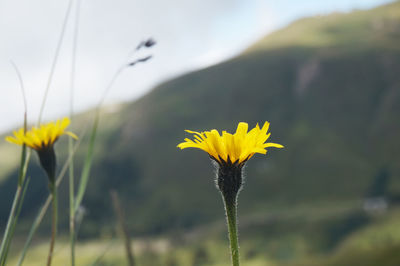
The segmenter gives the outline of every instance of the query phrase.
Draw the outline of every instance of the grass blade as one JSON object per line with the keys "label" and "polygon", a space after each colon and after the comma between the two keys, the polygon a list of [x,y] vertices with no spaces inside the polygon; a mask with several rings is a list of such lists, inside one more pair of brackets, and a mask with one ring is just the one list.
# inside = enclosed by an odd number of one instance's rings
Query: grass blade
{"label": "grass blade", "polygon": [[74,266],[75,264],[75,203],[74,180],[74,173],[73,152],[73,145],[71,137],[69,140],[68,146],[69,150],[69,154],[72,158],[69,167],[69,188],[70,210],[70,217],[69,221],[70,231],[70,237],[71,259],[71,265]]}
{"label": "grass blade", "polygon": [[117,229],[123,239],[127,258],[128,264],[130,266],[134,266],[135,264],[134,258],[132,250],[131,240],[129,234],[125,221],[125,217],[124,213],[123,208],[121,205],[118,194],[116,190],[111,190],[110,193],[115,213],[117,218],[118,224]]}
{"label": "grass blade", "polygon": [[[28,163],[30,155],[30,151],[27,152],[26,144],[22,146],[20,165],[18,173],[18,183],[17,188],[11,209],[7,223],[5,232],[3,237],[2,242],[0,249],[0,264],[1,266],[5,265],[7,255],[13,234],[14,230],[12,229],[15,225],[17,221],[19,213],[18,211],[19,207],[22,203],[21,193],[24,189],[23,190],[23,185],[26,173]],[[27,123],[27,115],[25,110],[24,119],[24,130],[26,133]]]}
{"label": "grass blade", "polygon": [[[75,19],[73,35],[73,40],[71,60],[72,60],[71,64],[70,83],[70,116],[72,120],[74,112],[74,98],[75,82],[77,49],[79,30],[80,8],[81,1],[77,0],[76,4]],[[74,183],[75,185],[74,168],[74,163],[72,158],[69,169],[69,182],[70,214],[69,220],[70,232],[70,244],[71,262],[71,266],[75,266],[75,242],[76,238],[75,225],[75,190]],[[68,149],[70,154],[72,153],[73,147],[72,139],[69,139],[69,144]]]}
{"label": "grass blade", "polygon": [[4,263],[4,266],[7,260],[7,257],[11,243],[12,237],[13,237],[16,226],[22,207],[28,185],[29,185],[30,177],[28,177],[24,183],[22,187],[22,191],[19,202],[17,204],[17,209],[14,221],[12,225],[11,226],[11,231],[10,236],[6,245],[5,255],[2,263]]}
{"label": "grass blade", "polygon": [[93,154],[97,132],[99,120],[99,116],[100,111],[98,109],[96,112],[95,119],[93,125],[89,142],[89,145],[84,164],[79,185],[77,194],[75,202],[75,212],[77,211],[80,205],[86,190],[88,182],[93,159]]}
{"label": "grass blade", "polygon": [[106,254],[112,247],[116,242],[115,238],[114,240],[113,238],[105,248],[97,257],[90,265],[91,266],[95,266],[100,265],[100,262]]}
{"label": "grass blade", "polygon": [[0,257],[0,264],[1,266],[5,265],[5,263],[6,253],[8,249],[8,245],[11,232],[11,228],[14,221],[18,203],[21,193],[21,187],[18,187],[15,194],[12,206],[8,220],[5,231],[2,241],[0,252],[1,256]]}
{"label": "grass blade", "polygon": [[69,18],[72,6],[73,0],[70,0],[68,6],[64,19],[60,35],[58,41],[55,54],[53,60],[46,86],[45,91],[40,109],[38,121],[38,126],[41,122],[41,121],[48,94],[52,81],[60,52],[63,41],[65,35],[67,23]]}
{"label": "grass blade", "polygon": [[18,266],[22,265],[23,262],[25,258],[27,252],[30,246],[33,236],[35,233],[45,214],[50,203],[52,199],[52,195],[49,195],[49,196],[44,204],[40,210],[38,214],[33,223],[28,235],[27,240],[23,248],[21,255],[17,264]]}

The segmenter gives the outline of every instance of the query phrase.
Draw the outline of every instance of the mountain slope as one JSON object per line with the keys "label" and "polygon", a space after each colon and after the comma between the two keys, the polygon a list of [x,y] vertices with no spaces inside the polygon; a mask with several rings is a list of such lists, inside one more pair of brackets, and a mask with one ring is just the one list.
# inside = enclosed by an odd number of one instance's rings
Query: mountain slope
{"label": "mountain slope", "polygon": [[[239,121],[247,121],[252,126],[267,120],[271,122],[272,141],[286,145],[284,150],[270,150],[267,156],[258,156],[247,163],[245,187],[240,196],[239,215],[244,218],[249,214],[264,213],[277,208],[284,209],[303,204],[344,202],[362,199],[379,171],[386,169],[390,176],[389,194],[400,194],[400,124],[398,119],[400,115],[400,3],[396,2],[376,9],[300,20],[258,42],[236,58],[215,66],[188,74],[162,84],[134,103],[122,106],[119,112],[105,114],[102,118],[92,177],[83,203],[88,211],[81,230],[88,235],[98,234],[101,228],[111,228],[112,212],[108,194],[111,187],[119,190],[125,206],[129,206],[128,218],[131,228],[138,234],[158,233],[178,228],[188,228],[222,218],[222,202],[213,182],[213,168],[204,152],[177,149],[176,145],[185,138],[184,129],[205,130],[215,128],[233,131]],[[32,182],[24,209],[25,218],[34,214],[46,193],[46,185],[41,170],[33,166],[30,173],[38,182]],[[10,174],[0,187],[2,198],[0,210],[3,224],[8,212],[16,179]],[[68,206],[66,182],[61,191],[61,208]],[[81,124],[86,122],[88,115],[75,118]],[[78,167],[83,154],[83,150],[77,160]],[[62,222],[67,226],[66,211]],[[60,142],[59,150],[66,146]]]}

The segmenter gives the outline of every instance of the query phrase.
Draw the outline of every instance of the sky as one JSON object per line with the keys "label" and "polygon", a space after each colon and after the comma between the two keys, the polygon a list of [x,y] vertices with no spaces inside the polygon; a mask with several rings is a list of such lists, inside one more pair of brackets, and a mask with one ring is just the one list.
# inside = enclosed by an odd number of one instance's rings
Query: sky
{"label": "sky", "polygon": [[[282,27],[301,17],[328,14],[332,12],[349,12],[354,9],[365,9],[390,2],[386,0],[282,0],[278,1],[266,0],[172,0],[168,1],[158,0],[72,0],[72,6],[64,36],[43,114],[44,120],[55,119],[69,114],[71,110],[71,87],[73,87],[73,112],[77,113],[94,107],[98,104],[107,85],[121,65],[131,60],[152,54],[153,58],[148,62],[124,69],[108,93],[105,102],[109,104],[135,100],[162,82],[194,70],[212,65],[234,56],[265,35]],[[0,0],[0,93],[0,133],[8,131],[23,124],[24,103],[18,78],[11,61],[16,65],[22,77],[27,101],[28,119],[32,124],[37,122],[51,67],[65,16],[70,0]],[[145,49],[132,53],[139,42],[151,37],[158,43],[151,49]],[[77,39],[75,64],[73,64],[73,37],[76,32]],[[72,86],[71,77],[71,68],[75,66],[75,78]],[[78,17],[79,25],[77,32],[74,24]]]}

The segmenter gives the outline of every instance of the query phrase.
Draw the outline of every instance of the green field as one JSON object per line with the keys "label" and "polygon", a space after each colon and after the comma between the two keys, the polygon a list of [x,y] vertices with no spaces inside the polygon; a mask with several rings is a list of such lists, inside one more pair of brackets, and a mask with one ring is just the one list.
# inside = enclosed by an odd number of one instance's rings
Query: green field
{"label": "green field", "polygon": [[[268,215],[261,214],[250,217],[241,217],[240,229],[241,235],[241,258],[243,265],[258,266],[304,266],[323,265],[332,266],[351,265],[355,266],[398,265],[400,261],[399,249],[400,245],[400,208],[394,208],[385,213],[365,215],[359,208],[359,203],[354,202],[335,207],[323,205],[314,208],[304,207],[293,210],[278,210]],[[207,265],[230,265],[224,221],[220,220],[212,224],[190,231],[169,233],[162,236],[142,238],[132,237],[133,248],[137,265],[180,265],[184,266]],[[120,239],[105,234],[100,239],[80,241],[77,247],[77,265],[105,265],[127,265],[123,245]],[[48,251],[48,242],[43,238],[36,242],[27,257],[28,265],[43,265]],[[63,266],[69,259],[69,244],[67,239],[61,238],[56,247],[54,264]],[[15,247],[21,244],[22,239],[17,239]],[[18,254],[10,261],[11,265],[16,261]],[[345,207],[353,204],[353,208]],[[345,234],[339,235],[342,230]]]}

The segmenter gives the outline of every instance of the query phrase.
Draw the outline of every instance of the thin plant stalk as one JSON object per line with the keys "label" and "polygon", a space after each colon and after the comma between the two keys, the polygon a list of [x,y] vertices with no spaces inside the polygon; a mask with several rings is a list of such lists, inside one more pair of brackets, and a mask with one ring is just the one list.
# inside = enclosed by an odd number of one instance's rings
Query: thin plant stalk
{"label": "thin plant stalk", "polygon": [[[27,151],[26,145],[23,145],[21,153],[20,165],[18,173],[18,180],[17,187],[15,195],[9,217],[7,223],[5,232],[2,241],[0,248],[0,264],[1,266],[5,265],[9,249],[14,232],[15,227],[17,222],[27,186],[27,182],[24,182],[26,175],[27,167],[30,157],[30,150]],[[22,94],[23,98],[24,108],[24,130],[26,133],[27,127],[27,107],[26,96],[22,76],[19,70],[13,61],[11,63],[15,70],[19,81]]]}
{"label": "thin plant stalk", "polygon": [[224,199],[225,208],[227,221],[229,236],[231,253],[232,265],[235,266],[239,266],[239,251],[237,227],[237,207],[236,198],[232,203],[228,200]]}
{"label": "thin plant stalk", "polygon": [[125,221],[125,217],[124,212],[119,199],[118,194],[116,190],[111,190],[110,193],[114,209],[117,219],[118,223],[118,227],[117,227],[124,241],[125,251],[126,249],[126,254],[129,266],[134,266],[135,264],[134,258],[132,250],[131,240],[129,234]]}
{"label": "thin plant stalk", "polygon": [[77,193],[75,200],[75,208],[74,212],[77,211],[83,199],[83,197],[86,191],[87,186],[89,179],[93,157],[95,144],[97,133],[98,126],[100,117],[100,113],[101,107],[105,99],[108,92],[112,87],[115,82],[125,68],[126,66],[125,64],[119,67],[112,77],[110,81],[104,90],[97,107],[95,112],[95,116],[94,121],[91,132],[88,149],[85,159],[83,168]]}
{"label": "thin plant stalk", "polygon": [[112,77],[109,83],[103,92],[102,97],[101,95],[100,101],[97,108],[99,113],[99,111],[109,91],[112,87],[117,79],[123,71],[127,66],[128,65],[124,64],[123,65],[119,67]]}
{"label": "thin plant stalk", "polygon": [[41,122],[41,121],[44,109],[47,99],[48,94],[53,78],[54,74],[61,48],[64,38],[67,24],[70,14],[72,8],[73,0],[70,0],[68,4],[67,10],[64,19],[62,27],[58,41],[54,57],[53,56],[53,61],[51,66],[49,75],[46,86],[45,91],[40,109],[38,120],[38,126]]}
{"label": "thin plant stalk", "polygon": [[[74,248],[77,235],[76,236],[75,223],[75,215],[82,201],[87,188],[88,183],[93,159],[94,150],[96,139],[100,116],[101,107],[110,89],[111,89],[115,82],[127,65],[124,64],[120,67],[119,67],[112,77],[110,81],[104,90],[97,107],[95,113],[94,123],[93,124],[89,141],[89,144],[83,167],[77,192],[76,197],[71,197],[74,193],[73,182],[73,178],[70,170],[70,174],[70,206],[74,205],[74,208],[71,207],[70,212],[70,232],[71,254],[71,265],[74,266],[75,260],[75,248]],[[73,59],[73,68],[71,74],[71,80],[72,84],[71,93],[71,112],[72,114],[73,85],[75,72],[75,68],[76,48],[79,25],[79,11],[80,1],[78,0],[77,9],[77,17],[74,40]]]}
{"label": "thin plant stalk", "polygon": [[83,197],[86,191],[87,185],[89,178],[91,168],[95,143],[100,116],[100,111],[103,103],[110,89],[111,89],[115,82],[122,72],[128,65],[124,64],[118,68],[105,88],[96,109],[95,114],[94,122],[92,127],[88,150],[86,155],[78,189],[77,194],[75,200],[75,212],[77,211],[83,199]]}
{"label": "thin plant stalk", "polygon": [[[71,254],[71,265],[74,266],[75,260],[75,248],[74,248],[77,235],[76,236],[75,219],[75,215],[79,208],[85,194],[87,186],[89,179],[93,158],[95,144],[99,122],[100,117],[100,113],[101,107],[106,96],[108,92],[111,88],[125,67],[125,65],[117,69],[106,88],[105,89],[96,109],[95,114],[94,122],[92,128],[87,153],[85,159],[84,164],[79,183],[77,192],[76,197],[71,198],[73,192],[70,192],[70,206],[74,206],[70,208],[70,232]],[[79,11],[80,1],[78,0],[77,9],[77,19],[76,24],[74,41],[73,58],[73,65],[75,65],[76,49],[76,43],[78,34],[79,16]],[[72,87],[74,80],[75,66],[73,66],[71,77]],[[74,191],[73,186],[72,176],[70,179],[70,191]],[[72,112],[73,86],[71,89],[71,114]]]}
{"label": "thin plant stalk", "polygon": [[217,174],[217,184],[222,196],[225,208],[228,231],[230,246],[232,265],[235,266],[239,266],[239,248],[238,239],[237,216],[237,201],[239,192],[242,186],[242,165],[232,164],[228,159],[228,163],[220,163]]}
{"label": "thin plant stalk", "polygon": [[47,209],[49,206],[52,200],[52,195],[49,195],[39,212],[34,221],[28,234],[27,240],[26,241],[17,264],[18,266],[22,265],[26,255],[29,248],[34,235],[36,232],[38,227],[43,219],[43,218],[46,213]]}
{"label": "thin plant stalk", "polygon": [[[80,183],[78,189],[77,195],[75,199],[75,212],[77,211],[81,203],[87,187],[90,172],[93,158],[93,154],[97,132],[100,116],[101,108],[105,100],[108,93],[116,81],[123,71],[128,67],[132,66],[131,64],[127,64],[124,62],[116,71],[112,77],[110,81],[105,88],[97,106],[95,114],[95,117],[89,142],[89,145],[84,164],[83,170],[81,176]],[[133,52],[131,52],[127,55],[129,55]],[[140,61],[135,62],[141,62]]]}
{"label": "thin plant stalk", "polygon": [[[73,159],[72,157],[69,168],[69,183],[70,215],[69,219],[70,239],[70,243],[71,261],[71,265],[74,266],[75,264],[75,205],[74,178],[74,168]],[[73,157],[73,146],[72,139],[69,139],[69,152],[72,156]]]}
{"label": "thin plant stalk", "polygon": [[93,124],[90,137],[88,150],[86,156],[82,172],[78,189],[77,194],[75,200],[75,208],[74,212],[76,212],[78,209],[80,205],[86,190],[91,168],[93,157],[95,143],[97,132],[98,125],[99,121],[99,112],[96,112],[94,124]]}
{"label": "thin plant stalk", "polygon": [[[73,266],[75,265],[75,212],[74,205],[75,207],[74,179],[74,173],[73,158],[72,158],[70,163],[69,170],[69,187],[70,209],[70,217],[69,222],[70,232],[71,264]],[[73,146],[72,139],[69,139],[69,154],[72,154],[73,150]]]}
{"label": "thin plant stalk", "polygon": [[12,229],[15,225],[18,218],[18,207],[20,204],[21,197],[23,193],[23,184],[24,176],[26,173],[26,167],[25,167],[27,163],[26,158],[27,158],[26,151],[26,145],[23,145],[21,155],[20,169],[19,172],[18,183],[16,191],[11,209],[8,220],[0,249],[0,264],[1,266],[5,265],[7,254],[13,233]]}
{"label": "thin plant stalk", "polygon": [[84,194],[85,194],[88,182],[92,164],[95,144],[100,117],[100,111],[103,103],[109,91],[112,87],[115,82],[122,72],[126,67],[126,64],[124,64],[118,68],[112,77],[110,81],[104,90],[96,109],[95,114],[94,122],[93,124],[89,141],[89,144],[82,171],[77,193],[75,200],[75,205],[74,212],[76,213],[83,199]]}
{"label": "thin plant stalk", "polygon": [[[75,266],[75,242],[76,238],[75,227],[75,191],[74,184],[75,180],[74,173],[74,168],[73,155],[69,167],[69,183],[70,215],[69,219],[70,235],[70,244],[71,262],[71,266]],[[75,19],[73,39],[72,56],[71,71],[70,80],[71,84],[70,93],[70,117],[72,121],[74,113],[73,107],[74,97],[75,84],[76,64],[76,59],[77,49],[79,30],[80,6],[81,1],[77,0],[76,5]],[[73,148],[73,143],[72,139],[69,139],[69,144],[68,148],[69,150],[69,154],[72,154]]]}
{"label": "thin plant stalk", "polygon": [[1,252],[0,263],[1,266],[5,265],[6,256],[7,256],[6,252],[8,249],[7,243],[8,244],[10,243],[9,239],[10,237],[12,224],[13,224],[16,217],[16,213],[18,202],[20,198],[22,189],[22,187],[18,186],[15,194],[14,199],[11,210],[8,220],[4,235],[2,241],[0,252]]}
{"label": "thin plant stalk", "polygon": [[28,186],[29,185],[30,177],[28,177],[24,183],[22,187],[22,192],[20,192],[19,188],[19,186],[17,190],[18,192],[16,193],[21,193],[20,197],[20,200],[18,201],[16,211],[15,218],[11,226],[10,231],[10,237],[9,237],[7,242],[5,245],[5,250],[4,255],[5,253],[3,260],[2,260],[0,265],[5,265],[7,261],[7,257],[11,243],[12,237],[13,237],[16,226],[20,213]]}
{"label": "thin plant stalk", "polygon": [[[63,41],[65,35],[67,23],[69,18],[73,2],[73,0],[69,0],[68,7],[64,19],[57,45],[56,50],[51,67],[42,102],[40,109],[38,120],[38,125],[40,124],[42,117],[47,98],[54,74],[54,73],[60,52]],[[52,230],[52,234],[49,253],[47,265],[49,266],[51,265],[52,255],[53,254],[57,224],[57,184],[51,184],[52,194],[53,207]]]}
{"label": "thin plant stalk", "polygon": [[48,257],[47,264],[47,266],[51,266],[51,264],[53,256],[54,248],[55,244],[55,240],[57,232],[57,222],[58,218],[57,201],[57,187],[55,184],[51,184],[52,204],[53,208],[52,219],[52,226],[51,239]]}
{"label": "thin plant stalk", "polygon": [[116,239],[112,239],[109,243],[104,249],[93,261],[90,265],[90,266],[94,266],[99,265],[101,261],[106,254],[116,243]]}
{"label": "thin plant stalk", "polygon": [[[131,67],[137,63],[141,63],[145,62],[149,59],[153,57],[151,55],[144,58],[138,59],[135,61],[127,64],[125,60],[121,65],[116,71],[112,77],[109,83],[104,90],[99,102],[97,108],[99,111],[104,102],[108,93],[114,84],[117,79],[123,71],[124,70],[128,67]],[[140,50],[140,46],[139,46],[134,49],[134,50],[129,52],[128,55],[128,57],[138,50],[139,48]],[[153,43],[151,46],[155,44],[153,41]]]}
{"label": "thin plant stalk", "polygon": [[[45,202],[38,213],[32,225],[20,256],[17,265],[20,266],[22,265],[26,256],[28,250],[32,241],[33,237],[42,221],[51,202],[52,202],[53,196],[50,194],[47,198]],[[56,180],[55,185],[56,186],[58,187],[62,180],[65,175],[65,174],[68,169],[69,164],[72,159],[73,154],[75,154],[76,151],[80,144],[81,140],[85,134],[86,133],[86,129],[85,127],[79,138],[76,142],[74,146],[73,152],[71,155],[70,153],[62,168]]]}
{"label": "thin plant stalk", "polygon": [[[70,233],[71,255],[71,264],[74,265],[75,261],[75,243],[77,236],[77,232],[75,226],[76,220],[75,215],[78,210],[86,190],[89,179],[90,172],[93,159],[94,149],[97,132],[99,120],[99,112],[96,112],[95,120],[93,124],[89,141],[89,145],[83,167],[76,197],[73,194],[73,198],[70,202],[70,219]],[[72,196],[71,193],[74,193],[73,183],[73,179],[70,177],[70,197]],[[74,153],[70,153],[70,156],[73,156]]]}

